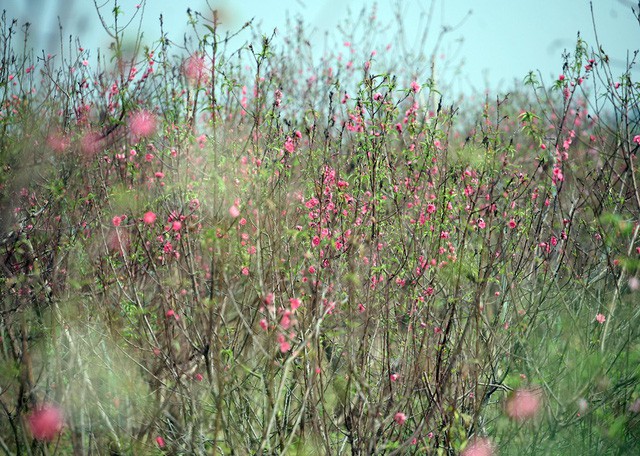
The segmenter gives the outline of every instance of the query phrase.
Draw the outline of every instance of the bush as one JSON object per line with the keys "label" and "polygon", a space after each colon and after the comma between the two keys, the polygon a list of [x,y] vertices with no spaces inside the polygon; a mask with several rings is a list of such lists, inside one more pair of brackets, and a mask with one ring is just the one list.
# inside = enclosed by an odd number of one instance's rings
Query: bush
{"label": "bush", "polygon": [[636,306],[639,284],[638,104],[640,85],[632,80],[633,60],[621,78],[614,79],[607,54],[579,39],[558,80],[547,83],[532,72],[521,86],[476,105],[469,101],[453,102],[435,79],[406,73],[390,52],[380,55],[350,45],[352,62],[333,52],[314,60],[301,21],[288,37],[262,36],[232,52],[234,36],[220,34],[218,19],[190,12],[193,34],[183,50],[163,38],[148,47],[125,48],[116,7],[112,49],[93,63],[81,48],[65,57],[15,53],[16,24],[3,19],[0,130],[1,189],[0,264],[2,361],[0,445],[7,454],[323,454],[635,454],[640,450],[639,315]]}

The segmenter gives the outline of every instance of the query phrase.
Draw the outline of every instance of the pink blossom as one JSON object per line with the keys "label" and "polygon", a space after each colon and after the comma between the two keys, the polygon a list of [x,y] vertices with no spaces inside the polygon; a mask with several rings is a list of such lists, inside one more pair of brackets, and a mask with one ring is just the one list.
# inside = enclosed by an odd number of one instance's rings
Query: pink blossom
{"label": "pink blossom", "polygon": [[63,413],[58,407],[50,404],[46,404],[34,411],[28,418],[28,422],[31,433],[36,440],[51,441],[61,433],[64,424]]}
{"label": "pink blossom", "polygon": [[280,324],[283,329],[287,329],[290,327],[291,321],[290,315],[290,311],[286,311],[282,317],[280,323]]}
{"label": "pink blossom", "polygon": [[203,57],[198,54],[194,54],[187,59],[183,64],[183,71],[189,82],[195,84],[206,83],[207,81],[209,71],[206,65]]}
{"label": "pink blossom", "polygon": [[100,141],[102,138],[101,134],[97,132],[86,132],[81,139],[81,150],[86,154],[91,156],[96,154],[100,149]]}
{"label": "pink blossom", "polygon": [[405,414],[401,412],[397,412],[394,416],[394,420],[398,425],[402,425],[404,424],[406,420],[406,416]]}
{"label": "pink blossom", "polygon": [[277,340],[279,344],[280,350],[283,354],[284,353],[288,352],[291,348],[291,347],[290,343],[286,340],[284,335],[280,333],[277,337]]}
{"label": "pink blossom", "polygon": [[229,215],[230,213],[231,217],[236,218],[240,215],[240,211],[238,207],[236,205],[232,205],[229,209]]}
{"label": "pink blossom", "polygon": [[301,303],[300,299],[296,298],[290,298],[289,303],[290,301],[290,306],[292,311],[294,311],[298,308],[300,307]]}
{"label": "pink blossom", "polygon": [[52,134],[47,137],[47,145],[54,151],[60,153],[65,151],[69,146],[69,140],[65,136],[55,133],[57,134]]}
{"label": "pink blossom", "polygon": [[513,229],[516,228],[517,224],[515,220],[512,217],[508,223],[509,228]]}
{"label": "pink blossom", "polygon": [[153,224],[156,220],[157,217],[155,213],[151,211],[149,211],[145,213],[143,217],[143,222],[146,224]]}
{"label": "pink blossom", "polygon": [[640,144],[640,135],[635,135],[633,138],[633,142],[637,144]]}
{"label": "pink blossom", "polygon": [[174,221],[172,224],[172,230],[175,231],[180,231],[182,227],[182,223],[179,221]]}
{"label": "pink blossom", "polygon": [[421,87],[416,81],[412,81],[411,84],[411,88],[414,93],[418,93],[420,91]]}
{"label": "pink blossom", "polygon": [[206,135],[204,133],[196,138],[196,140],[200,149],[203,149],[206,143],[207,139]]}
{"label": "pink blossom", "polygon": [[395,373],[394,373],[390,375],[390,379],[392,382],[396,382],[399,378],[399,374]]}
{"label": "pink blossom", "polygon": [[535,417],[542,405],[542,394],[540,389],[519,389],[514,392],[506,402],[505,411],[510,418],[517,421],[523,421]]}
{"label": "pink blossom", "polygon": [[166,445],[165,441],[162,436],[157,436],[155,440],[159,448],[164,448]]}
{"label": "pink blossom", "polygon": [[284,144],[284,147],[287,152],[292,153],[295,151],[295,144],[292,138],[288,136]]}
{"label": "pink blossom", "polygon": [[156,129],[156,119],[154,115],[146,110],[142,109],[135,112],[129,117],[129,128],[134,137],[139,138],[144,138],[152,136]]}
{"label": "pink blossom", "polygon": [[598,313],[595,318],[598,323],[602,324],[606,321],[606,317],[603,314],[599,313]]}
{"label": "pink blossom", "polygon": [[492,456],[494,453],[494,449],[493,445],[489,439],[485,438],[477,438],[470,442],[461,454],[461,456]]}
{"label": "pink blossom", "polygon": [[269,306],[273,306],[275,297],[273,293],[269,293],[265,296],[264,300],[266,305]]}
{"label": "pink blossom", "polygon": [[117,227],[121,225],[123,218],[124,217],[118,216],[114,216],[112,219],[112,223],[114,227]]}
{"label": "pink blossom", "polygon": [[312,196],[305,204],[305,206],[310,209],[314,207],[318,204],[319,204],[319,200],[317,198],[313,197]]}

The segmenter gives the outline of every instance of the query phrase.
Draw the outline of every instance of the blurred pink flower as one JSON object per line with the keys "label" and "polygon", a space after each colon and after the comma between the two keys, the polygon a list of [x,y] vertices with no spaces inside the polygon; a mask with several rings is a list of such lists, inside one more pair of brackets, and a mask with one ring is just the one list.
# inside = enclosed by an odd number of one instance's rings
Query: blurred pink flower
{"label": "blurred pink flower", "polygon": [[606,317],[603,314],[599,313],[598,313],[595,318],[598,323],[602,324],[606,321]]}
{"label": "blurred pink flower", "polygon": [[164,438],[160,436],[159,436],[155,439],[159,448],[164,448],[166,444]]}
{"label": "blurred pink flower", "polygon": [[494,447],[491,441],[487,438],[478,438],[470,442],[461,454],[461,456],[492,456],[494,453]]}
{"label": "blurred pink flower", "polygon": [[169,309],[168,311],[167,309],[166,316],[168,318],[174,318],[177,322],[180,318],[179,316],[173,309]]}
{"label": "blurred pink flower", "polygon": [[406,416],[405,414],[401,412],[397,412],[394,416],[394,420],[398,425],[402,425],[404,424],[406,420]]}
{"label": "blurred pink flower", "polygon": [[284,147],[287,152],[292,153],[295,151],[295,144],[292,138],[288,136],[284,144]]}
{"label": "blurred pink flower", "polygon": [[143,222],[146,224],[153,224],[157,218],[155,213],[151,211],[147,212],[146,212],[143,217]]}
{"label": "blurred pink flower", "polygon": [[296,298],[290,298],[289,300],[292,312],[293,311],[295,311],[299,306],[300,308],[301,303],[300,299]]}
{"label": "blurred pink flower", "polygon": [[64,424],[63,413],[58,407],[50,404],[46,404],[34,411],[28,418],[28,422],[30,430],[34,438],[38,440],[52,441],[57,436],[61,433]]}
{"label": "blurred pink flower", "polygon": [[135,112],[129,117],[129,128],[134,137],[138,138],[143,138],[150,137],[156,131],[156,119],[154,115],[146,110],[142,109]]}
{"label": "blurred pink flower", "polygon": [[277,337],[278,342],[280,347],[280,352],[284,353],[288,352],[291,348],[291,347],[290,343],[286,340],[284,335],[280,333]]}
{"label": "blurred pink flower", "polygon": [[90,155],[95,155],[100,149],[100,141],[102,138],[101,134],[97,132],[91,132],[91,131],[84,134],[80,140],[81,144],[81,149],[85,154]]}
{"label": "blurred pink flower", "polygon": [[196,53],[189,57],[183,64],[183,72],[190,83],[196,84],[204,84],[207,82],[210,71],[205,63],[204,57]]}
{"label": "blurred pink flower", "polygon": [[236,218],[240,215],[240,211],[236,205],[232,205],[229,209],[229,214],[232,216],[230,217]]}
{"label": "blurred pink flower", "polygon": [[47,138],[47,145],[54,151],[60,153],[65,151],[69,147],[70,143],[68,139],[63,135],[59,133],[52,133]]}
{"label": "blurred pink flower", "polygon": [[512,419],[519,421],[523,421],[535,417],[542,405],[542,393],[540,389],[521,389],[515,391],[509,398],[506,403],[505,410],[506,414]]}

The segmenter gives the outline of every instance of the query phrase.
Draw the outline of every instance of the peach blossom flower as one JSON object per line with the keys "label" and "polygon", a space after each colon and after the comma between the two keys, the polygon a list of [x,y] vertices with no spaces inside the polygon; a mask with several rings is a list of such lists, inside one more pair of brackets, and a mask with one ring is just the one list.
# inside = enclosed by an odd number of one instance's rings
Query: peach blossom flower
{"label": "peach blossom flower", "polygon": [[153,224],[156,220],[157,217],[155,213],[151,211],[147,212],[146,212],[143,217],[143,222],[146,224]]}
{"label": "peach blossom flower", "polygon": [[47,404],[35,410],[28,418],[28,422],[30,430],[34,438],[37,440],[51,441],[61,433],[64,424],[63,413],[59,408],[50,404]]}
{"label": "peach blossom flower", "polygon": [[518,421],[522,421],[530,419],[536,416],[540,409],[542,404],[542,393],[540,389],[518,389],[509,398],[506,403],[505,410],[507,415],[512,419]]}
{"label": "peach blossom flower", "polygon": [[492,456],[494,453],[494,447],[491,441],[487,438],[476,438],[468,445],[461,454],[461,456]]}
{"label": "peach blossom flower", "polygon": [[130,116],[129,123],[129,128],[134,137],[138,138],[147,138],[154,134],[156,127],[156,119],[154,115],[146,110],[142,109],[135,112]]}

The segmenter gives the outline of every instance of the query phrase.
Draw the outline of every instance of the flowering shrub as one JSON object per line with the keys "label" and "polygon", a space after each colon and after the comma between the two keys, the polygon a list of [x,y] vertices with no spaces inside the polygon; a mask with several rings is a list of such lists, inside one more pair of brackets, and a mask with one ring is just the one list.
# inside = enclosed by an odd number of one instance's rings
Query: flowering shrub
{"label": "flowering shrub", "polygon": [[[640,194],[638,187],[638,88],[629,71],[615,80],[605,52],[581,41],[565,59],[562,76],[547,84],[532,72],[514,92],[477,102],[448,100],[445,87],[426,75],[409,74],[390,48],[379,52],[349,38],[341,51],[306,60],[303,24],[282,40],[266,36],[232,53],[233,36],[222,37],[216,18],[189,12],[195,40],[187,40],[186,55],[163,38],[148,48],[123,53],[123,29],[114,24],[113,66],[89,60],[84,49],[36,60],[14,51],[15,24],[2,22],[2,48],[13,56],[0,66],[0,211],[0,344],[1,445],[7,453],[82,454],[98,449],[118,454],[350,454],[618,454],[640,450],[640,390],[637,385]],[[375,30],[380,21],[371,13],[368,30]]]}

